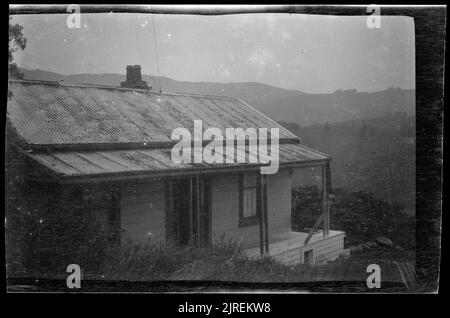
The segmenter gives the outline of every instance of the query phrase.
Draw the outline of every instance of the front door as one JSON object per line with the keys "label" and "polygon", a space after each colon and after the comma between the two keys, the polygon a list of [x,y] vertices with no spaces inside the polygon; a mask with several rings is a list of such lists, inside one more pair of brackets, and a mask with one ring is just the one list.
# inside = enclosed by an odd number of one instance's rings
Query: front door
{"label": "front door", "polygon": [[211,219],[210,202],[210,183],[208,179],[195,176],[191,177],[169,180],[166,184],[166,202],[167,206],[166,213],[166,238],[168,242],[173,242],[179,245],[186,245],[190,243],[197,247],[202,247],[207,245],[211,240],[211,227],[210,223]]}

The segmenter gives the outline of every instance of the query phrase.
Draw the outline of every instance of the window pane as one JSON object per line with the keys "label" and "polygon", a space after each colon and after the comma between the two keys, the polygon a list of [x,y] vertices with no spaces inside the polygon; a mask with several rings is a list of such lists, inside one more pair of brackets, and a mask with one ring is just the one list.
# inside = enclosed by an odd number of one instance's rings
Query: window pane
{"label": "window pane", "polygon": [[250,189],[245,189],[243,192],[243,217],[248,217],[255,216],[256,214],[256,189],[254,188],[248,188]]}
{"label": "window pane", "polygon": [[251,216],[251,191],[247,190],[246,193],[247,191],[247,216]]}
{"label": "window pane", "polygon": [[255,197],[256,199],[255,189],[253,189],[251,197],[251,213],[250,211],[251,216],[254,216],[256,213],[255,214],[256,210]]}
{"label": "window pane", "polygon": [[253,189],[252,194],[252,216],[255,216],[256,214],[256,208],[257,206],[256,201],[257,197],[256,193],[256,189]]}
{"label": "window pane", "polygon": [[249,206],[248,191],[246,190],[244,190],[243,195],[243,200],[244,198],[243,205],[243,215],[244,217],[248,217],[249,215]]}

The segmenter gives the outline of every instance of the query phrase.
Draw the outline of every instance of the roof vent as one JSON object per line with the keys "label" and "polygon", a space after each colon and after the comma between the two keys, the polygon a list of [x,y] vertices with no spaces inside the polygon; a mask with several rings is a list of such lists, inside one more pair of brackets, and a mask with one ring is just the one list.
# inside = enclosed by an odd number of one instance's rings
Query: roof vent
{"label": "roof vent", "polygon": [[142,80],[141,71],[141,66],[139,65],[128,65],[126,68],[126,81],[122,82],[121,83],[121,87],[132,88],[145,89],[149,90],[152,87],[147,85],[147,82]]}

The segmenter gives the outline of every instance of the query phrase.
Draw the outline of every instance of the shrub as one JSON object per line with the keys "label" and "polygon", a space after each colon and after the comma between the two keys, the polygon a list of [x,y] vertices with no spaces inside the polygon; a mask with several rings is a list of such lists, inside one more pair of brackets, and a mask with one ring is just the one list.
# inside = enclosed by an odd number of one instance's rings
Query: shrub
{"label": "shrub", "polygon": [[299,231],[304,231],[304,228],[311,228],[314,224],[322,212],[321,191],[317,186],[303,186],[293,189],[291,198],[292,202],[292,226],[294,230]]}
{"label": "shrub", "polygon": [[[135,244],[128,238],[124,238],[124,244],[116,249],[111,251],[111,253],[99,271],[96,278],[100,277],[107,280],[144,281],[149,281],[171,279],[181,273],[192,270],[192,266],[201,262],[207,264],[202,267],[211,270],[221,266],[234,256],[239,254],[239,250],[237,244],[233,241],[221,237],[209,246],[201,248],[197,248],[190,244],[186,246],[178,246],[172,245],[164,246],[139,244]],[[197,275],[204,276],[202,272]]]}
{"label": "shrub", "polygon": [[[403,206],[397,203],[391,204],[376,198],[373,193],[363,191],[349,192],[342,189],[334,189],[335,198],[330,201],[330,225],[331,229],[346,231],[346,242],[351,245],[362,243],[380,236],[387,236],[397,244],[412,250],[414,249],[415,229],[415,225],[414,218],[403,213]],[[304,186],[293,189],[292,196],[292,222],[294,230],[302,231],[306,227],[311,227],[321,214],[321,190],[316,186]]]}
{"label": "shrub", "polygon": [[69,264],[79,264],[83,271],[90,272],[97,271],[102,260],[107,254],[109,246],[108,234],[95,218],[88,213],[81,213],[77,209],[56,210],[49,209],[45,212],[37,211],[21,213],[16,216],[16,224],[20,224],[20,231],[26,248],[23,262],[27,271],[20,276],[55,278],[66,276],[66,269]]}

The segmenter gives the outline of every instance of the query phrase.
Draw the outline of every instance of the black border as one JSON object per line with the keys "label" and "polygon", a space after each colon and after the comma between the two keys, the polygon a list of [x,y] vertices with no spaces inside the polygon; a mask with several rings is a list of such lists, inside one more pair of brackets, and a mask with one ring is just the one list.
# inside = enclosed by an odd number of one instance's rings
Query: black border
{"label": "black border", "polygon": [[[416,200],[416,237],[417,247],[416,266],[423,270],[418,277],[424,282],[434,282],[429,285],[429,292],[436,291],[439,275],[440,255],[446,245],[441,243],[441,226],[443,174],[443,117],[444,95],[444,69],[446,21],[446,7],[385,7],[381,6],[381,15],[400,15],[413,17],[415,25],[416,57]],[[302,13],[332,15],[367,15],[365,7],[308,7]],[[274,288],[288,292],[290,288],[289,284],[273,284]],[[2,86],[5,90],[2,96],[6,99],[7,86]],[[441,265],[443,269],[447,258],[443,257]],[[128,286],[119,290],[124,291],[133,286]],[[193,288],[193,292],[201,292],[190,284]],[[264,288],[265,283],[254,287]],[[441,291],[443,286],[441,277],[440,283]],[[6,116],[6,108],[1,116]],[[245,286],[238,284],[240,289]],[[232,285],[237,283],[228,283]]]}

